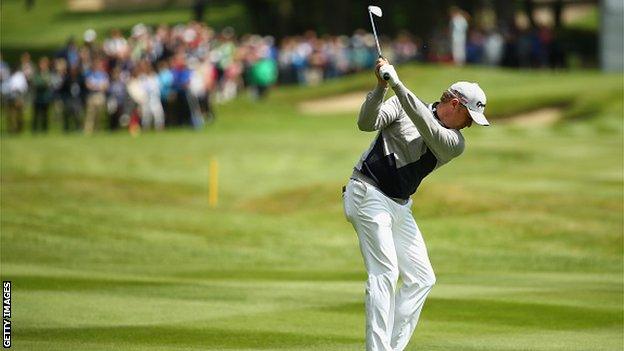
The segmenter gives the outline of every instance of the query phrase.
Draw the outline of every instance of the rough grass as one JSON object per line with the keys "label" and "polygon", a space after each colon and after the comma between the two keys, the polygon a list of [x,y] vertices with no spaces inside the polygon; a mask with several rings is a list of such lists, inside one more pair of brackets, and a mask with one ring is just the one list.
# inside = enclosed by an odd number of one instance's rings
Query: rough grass
{"label": "rough grass", "polygon": [[[295,102],[370,84],[370,77],[358,76],[316,88],[278,90],[269,101],[253,104],[243,99],[219,108],[219,121],[204,131],[172,130],[133,138],[124,133],[92,135],[1,136],[1,211],[0,221],[2,277],[13,281],[14,349],[22,350],[362,350],[364,343],[364,273],[355,233],[342,216],[340,189],[361,152],[368,146],[374,134],[358,132],[352,115],[314,116],[298,114]],[[414,214],[423,232],[438,279],[408,350],[621,350],[623,337],[622,276],[623,168],[621,76],[605,76],[594,73],[542,73],[424,67],[405,67],[408,85],[432,99],[453,78],[479,79],[490,94],[493,117],[553,103],[566,105],[562,122],[552,127],[496,125],[489,128],[469,128],[465,133],[468,143],[466,153],[425,180],[414,198]],[[220,202],[216,210],[207,206],[208,164],[214,156],[220,163]],[[514,91],[525,92],[520,103],[511,98]],[[507,97],[511,107],[495,101]],[[547,93],[559,82],[558,93]]]}
{"label": "rough grass", "polygon": [[[192,19],[191,8],[169,7],[158,10],[108,11],[93,13],[74,13],[67,11],[66,0],[36,0],[34,8],[30,11],[25,11],[24,0],[2,0],[1,17],[1,39],[0,43],[3,53],[13,62],[17,62],[18,55],[25,51],[33,52],[36,56],[50,55],[60,49],[71,35],[80,43],[86,29],[91,28],[97,30],[99,42],[108,35],[111,29],[118,28],[128,33],[134,24],[141,23],[152,25],[185,23]],[[249,29],[244,6],[236,3],[211,3],[210,8],[205,14],[205,21],[215,28],[220,29],[226,26],[233,26],[238,30],[243,32]]]}

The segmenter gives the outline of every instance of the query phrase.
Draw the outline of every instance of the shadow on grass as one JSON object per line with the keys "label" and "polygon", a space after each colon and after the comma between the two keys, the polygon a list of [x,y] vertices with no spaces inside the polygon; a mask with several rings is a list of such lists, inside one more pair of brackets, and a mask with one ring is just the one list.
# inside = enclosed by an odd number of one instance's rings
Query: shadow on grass
{"label": "shadow on grass", "polygon": [[[471,299],[459,299],[455,300],[449,299],[429,298],[425,304],[423,311],[422,319],[440,322],[455,322],[513,326],[552,330],[566,330],[613,327],[621,326],[623,321],[621,311],[607,311],[603,309],[544,304]],[[320,310],[342,313],[364,313],[364,303],[348,303],[326,308]]]}
{"label": "shadow on grass", "polygon": [[112,288],[133,288],[146,289],[171,286],[180,284],[150,281],[144,281],[125,279],[109,279],[74,277],[53,277],[33,275],[8,275],[8,279],[14,282],[17,287],[22,290],[45,290],[49,291],[66,290],[80,290],[78,291],[92,290],[99,291],[104,289],[109,290]]}
{"label": "shadow on grass", "polygon": [[164,346],[169,345],[177,347],[196,347],[208,350],[217,349],[264,348],[281,348],[314,347],[322,351],[323,346],[352,344],[361,342],[359,338],[330,335],[314,335],[299,333],[249,330],[188,328],[165,326],[115,326],[111,327],[55,328],[32,328],[16,329],[14,334],[15,340],[84,343],[102,342],[115,344],[116,349],[123,349],[124,345]]}
{"label": "shadow on grass", "polygon": [[281,215],[306,211],[316,211],[323,210],[340,205],[341,191],[342,183],[320,183],[282,190],[263,196],[250,199],[238,205],[239,209],[256,213],[276,215]]}
{"label": "shadow on grass", "polygon": [[57,196],[44,190],[52,185],[57,191],[63,191],[64,197],[80,199],[84,203],[91,201],[95,203],[125,203],[146,204],[191,205],[196,204],[200,198],[202,188],[195,185],[181,183],[119,178],[78,174],[44,175],[5,174],[3,178],[4,185],[8,186],[10,191],[18,191],[26,196],[31,196],[32,198],[49,200],[46,196]]}
{"label": "shadow on grass", "polygon": [[177,299],[200,300],[238,301],[248,299],[245,291],[233,291],[228,287],[213,283],[218,280],[248,282],[257,288],[263,282],[333,282],[364,281],[365,277],[363,273],[355,272],[334,272],[314,271],[310,272],[294,271],[203,271],[191,274],[197,279],[181,281],[159,281],[124,279],[116,279],[81,277],[61,277],[37,275],[8,275],[6,279],[13,281],[17,288],[23,291],[91,292],[139,296],[167,297],[172,296]]}
{"label": "shadow on grass", "polygon": [[203,270],[179,273],[175,277],[188,278],[228,280],[257,281],[335,281],[339,282],[342,281],[346,282],[359,281],[363,282],[367,279],[364,271],[335,271],[313,270],[251,270]]}

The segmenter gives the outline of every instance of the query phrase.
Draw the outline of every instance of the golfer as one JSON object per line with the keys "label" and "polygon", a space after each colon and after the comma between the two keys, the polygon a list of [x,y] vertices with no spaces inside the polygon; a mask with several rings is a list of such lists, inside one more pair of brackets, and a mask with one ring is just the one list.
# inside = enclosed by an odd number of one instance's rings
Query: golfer
{"label": "golfer", "polygon": [[[343,190],[345,216],[357,233],[360,247],[367,273],[365,304],[366,312],[366,350],[402,350],[406,347],[418,321],[425,300],[436,280],[422,235],[412,215],[410,195],[414,194],[422,180],[430,173],[460,155],[464,149],[464,138],[459,130],[474,123],[485,126],[489,125],[484,115],[486,97],[483,91],[476,83],[456,82],[443,92],[440,101],[428,105],[420,100],[402,84],[393,66],[383,59],[378,59],[375,70],[378,84],[367,96],[361,108],[358,120],[358,128],[363,131],[378,131],[377,136],[358,162],[347,185]],[[389,86],[393,89],[396,95],[383,102]],[[400,275],[403,284],[397,290],[397,281]],[[381,79],[385,75],[389,76],[388,81]]]}

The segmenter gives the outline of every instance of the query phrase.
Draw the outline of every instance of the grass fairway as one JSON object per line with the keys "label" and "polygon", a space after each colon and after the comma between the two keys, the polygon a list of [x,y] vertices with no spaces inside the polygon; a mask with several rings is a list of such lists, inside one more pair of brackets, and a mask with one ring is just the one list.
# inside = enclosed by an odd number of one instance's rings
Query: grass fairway
{"label": "grass fairway", "polygon": [[[270,101],[254,104],[243,100],[220,107],[218,123],[201,132],[182,130],[143,134],[135,139],[125,133],[111,134],[2,137],[1,202],[2,278],[13,281],[13,341],[15,350],[359,350],[364,349],[364,271],[354,231],[342,216],[340,189],[360,154],[375,135],[357,131],[354,113],[325,116],[303,115],[295,106],[300,101],[370,87],[371,77],[365,74],[315,88],[291,88],[275,91]],[[501,117],[542,106],[564,106],[564,120],[552,127],[518,126],[495,122],[492,127],[466,129],[467,149],[463,156],[428,177],[414,197],[414,214],[424,235],[438,279],[408,350],[621,350],[623,346],[622,234],[623,212],[622,77],[590,73],[548,73],[410,66],[399,69],[408,84],[429,101],[454,79],[479,79],[489,95],[488,108],[492,115]],[[220,201],[217,209],[208,208],[208,167],[212,156],[220,160]]]}

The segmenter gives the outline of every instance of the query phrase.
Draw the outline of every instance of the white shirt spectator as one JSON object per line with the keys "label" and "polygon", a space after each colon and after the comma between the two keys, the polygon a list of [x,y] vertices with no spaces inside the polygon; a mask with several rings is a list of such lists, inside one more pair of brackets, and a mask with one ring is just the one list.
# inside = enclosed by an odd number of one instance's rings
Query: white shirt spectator
{"label": "white shirt spectator", "polygon": [[113,37],[105,40],[103,46],[105,53],[111,56],[118,57],[124,53],[128,50],[128,44],[126,39],[122,37]]}
{"label": "white shirt spectator", "polygon": [[450,23],[451,35],[451,40],[453,59],[455,63],[461,65],[465,62],[466,56],[466,39],[468,26],[468,22],[464,16],[461,12],[457,12],[452,15]]}
{"label": "white shirt spectator", "polygon": [[13,97],[25,94],[28,90],[28,83],[25,74],[21,71],[16,71],[11,76],[8,82],[8,93]]}
{"label": "white shirt spectator", "polygon": [[501,62],[503,54],[504,46],[504,42],[503,37],[499,32],[493,31],[488,34],[485,40],[484,48],[485,60],[486,64],[491,65],[497,65]]}

